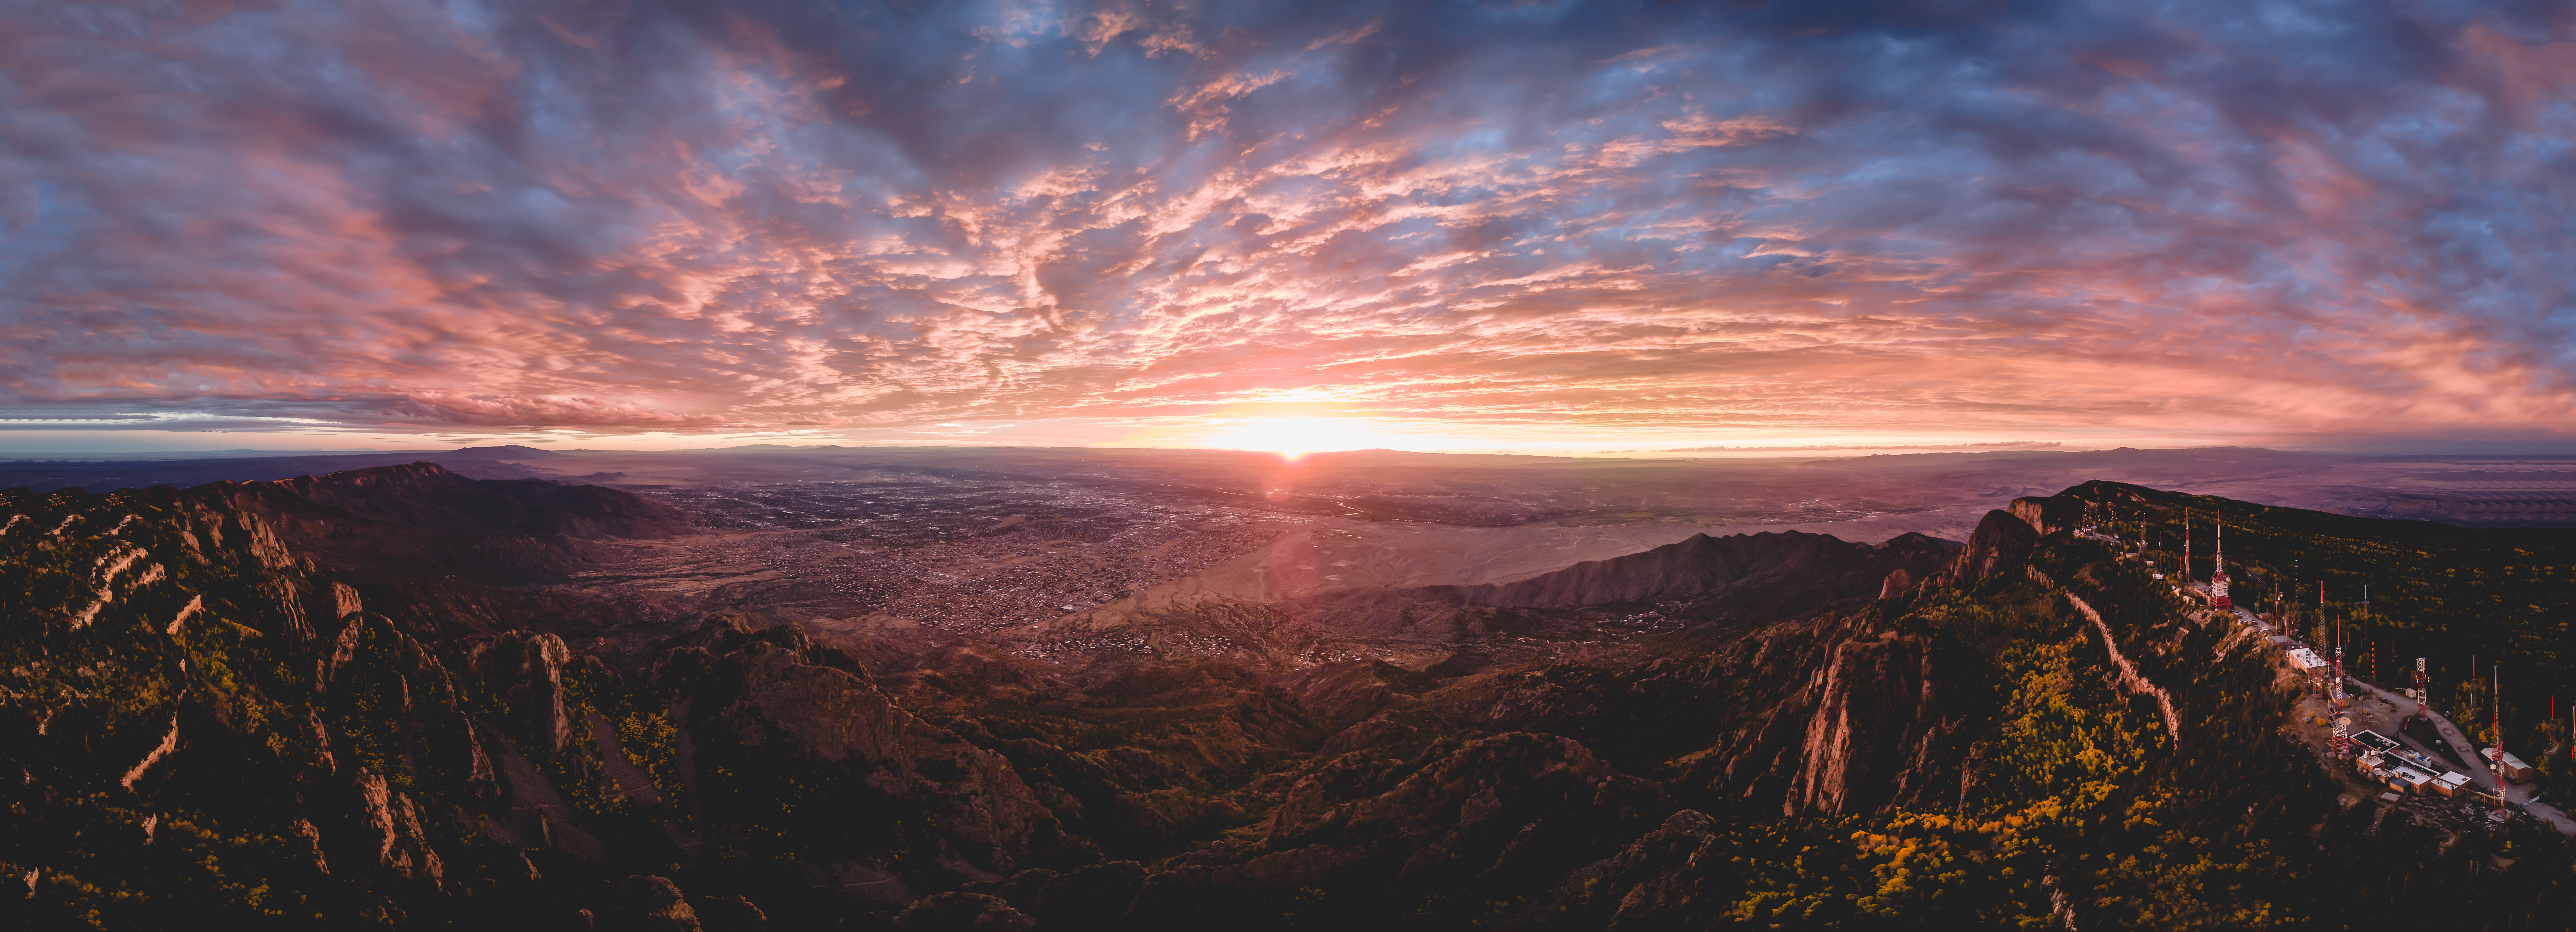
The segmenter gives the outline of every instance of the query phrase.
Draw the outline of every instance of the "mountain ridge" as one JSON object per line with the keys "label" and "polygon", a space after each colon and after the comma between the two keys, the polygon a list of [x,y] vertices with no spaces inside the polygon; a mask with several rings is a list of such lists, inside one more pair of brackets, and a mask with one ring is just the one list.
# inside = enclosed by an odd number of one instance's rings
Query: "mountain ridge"
{"label": "mountain ridge", "polygon": [[[2499,928],[2547,928],[2576,864],[2564,838],[2384,810],[2285,736],[2300,683],[2266,647],[2065,520],[2113,498],[2160,522],[2206,500],[2099,486],[1987,513],[1965,546],[1924,539],[1871,548],[1817,535],[1740,535],[1607,560],[1517,591],[1558,607],[1458,606],[1457,655],[1419,670],[1362,659],[1275,667],[1249,659],[1136,654],[1086,667],[1015,654],[970,637],[825,637],[801,625],[717,610],[678,627],[605,611],[590,637],[566,637],[552,587],[509,584],[518,564],[460,562],[460,579],[367,576],[400,549],[333,554],[388,532],[438,541],[596,541],[581,534],[668,529],[615,496],[468,479],[430,466],[253,487],[0,494],[0,773],[0,875],[28,877],[30,897],[0,897],[0,919],[31,928],[231,924],[278,928],[906,929],[1676,929],[1746,923],[1833,927],[2241,927],[2245,916],[2297,915],[2328,924],[2473,913]],[[1599,627],[1666,606],[1701,619],[1604,644]],[[2246,515],[2244,547],[2279,546],[2302,517]],[[2440,540],[2364,523],[2406,543],[2405,559],[2443,560]],[[460,623],[447,617],[506,595],[528,606]],[[1269,637],[1292,613],[1236,617]],[[2470,533],[2507,550],[2534,537]]]}
{"label": "mountain ridge", "polygon": [[[1796,589],[1788,601],[1820,603],[1834,597],[1874,594],[1888,573],[1903,570],[1921,574],[1937,566],[1962,545],[1911,532],[1875,545],[1846,542],[1829,535],[1787,531],[1713,537],[1705,533],[1636,554],[1580,563],[1560,570],[1510,582],[1460,586],[1429,586],[1407,591],[1425,598],[1460,605],[1501,608],[1570,608],[1582,606],[1720,598],[1735,588]],[[1804,576],[1808,586],[1791,586],[1786,576]]]}
{"label": "mountain ridge", "polygon": [[690,533],[683,517],[667,507],[619,490],[532,480],[469,479],[434,463],[416,462],[265,481],[211,483],[178,493],[183,496],[220,499],[233,509],[262,516],[274,530],[330,570],[364,580],[462,575],[519,581],[558,576],[594,556],[593,544],[607,538],[664,538]]}

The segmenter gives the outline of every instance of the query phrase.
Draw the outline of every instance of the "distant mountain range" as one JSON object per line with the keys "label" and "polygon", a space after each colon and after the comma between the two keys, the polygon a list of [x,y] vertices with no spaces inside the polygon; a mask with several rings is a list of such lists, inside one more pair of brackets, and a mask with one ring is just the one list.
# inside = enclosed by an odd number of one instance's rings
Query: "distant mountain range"
{"label": "distant mountain range", "polygon": [[506,445],[441,451],[349,452],[318,452],[277,455],[224,455],[195,458],[97,460],[33,459],[12,460],[0,456],[0,488],[21,487],[40,492],[64,488],[106,490],[167,485],[185,488],[216,481],[261,481],[417,462],[435,463],[471,478],[494,479],[559,478],[538,469],[516,465],[514,461],[543,459],[558,456],[557,452],[516,445]]}

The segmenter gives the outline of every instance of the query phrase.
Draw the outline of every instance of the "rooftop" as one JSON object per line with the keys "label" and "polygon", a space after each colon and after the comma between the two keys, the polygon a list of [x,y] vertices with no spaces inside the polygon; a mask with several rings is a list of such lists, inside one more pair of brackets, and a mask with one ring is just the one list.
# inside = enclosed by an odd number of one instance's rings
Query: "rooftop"
{"label": "rooftop", "polygon": [[[2511,753],[2507,753],[2502,756],[2506,766],[2518,769],[2526,769],[2529,765],[2521,759]],[[2480,754],[2486,761],[2493,763],[2497,757],[2496,748],[2490,747],[2480,748]]]}

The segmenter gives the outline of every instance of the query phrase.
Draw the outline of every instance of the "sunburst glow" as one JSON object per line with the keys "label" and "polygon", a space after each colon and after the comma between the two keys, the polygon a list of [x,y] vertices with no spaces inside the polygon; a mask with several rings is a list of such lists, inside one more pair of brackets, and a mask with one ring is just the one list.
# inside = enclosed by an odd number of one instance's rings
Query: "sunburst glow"
{"label": "sunburst glow", "polygon": [[1407,435],[1382,432],[1358,420],[1320,417],[1270,417],[1237,421],[1203,441],[1207,447],[1274,452],[1292,461],[1308,453],[1400,446],[1410,439]]}

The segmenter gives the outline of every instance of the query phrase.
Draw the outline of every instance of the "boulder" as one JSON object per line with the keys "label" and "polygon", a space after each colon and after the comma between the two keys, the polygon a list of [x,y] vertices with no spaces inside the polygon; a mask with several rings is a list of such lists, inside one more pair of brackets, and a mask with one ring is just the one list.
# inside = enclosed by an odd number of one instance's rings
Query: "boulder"
{"label": "boulder", "polygon": [[647,875],[628,877],[622,888],[623,900],[610,914],[609,928],[621,932],[702,932],[703,926],[696,912],[686,901],[680,889],[668,878]]}
{"label": "boulder", "polygon": [[1026,932],[1036,927],[1036,923],[1000,898],[985,894],[961,892],[947,892],[924,898],[916,902],[897,918],[896,924],[907,932]]}

